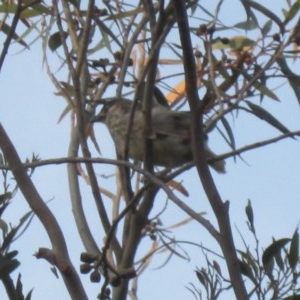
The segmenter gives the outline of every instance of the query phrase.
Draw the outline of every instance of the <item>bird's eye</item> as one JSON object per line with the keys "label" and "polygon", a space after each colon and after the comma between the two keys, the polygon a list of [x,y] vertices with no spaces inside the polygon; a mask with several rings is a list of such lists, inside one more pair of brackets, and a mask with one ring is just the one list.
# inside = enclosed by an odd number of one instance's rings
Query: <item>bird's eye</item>
{"label": "bird's eye", "polygon": [[106,114],[108,111],[110,106],[108,104],[104,104],[101,110],[101,113]]}

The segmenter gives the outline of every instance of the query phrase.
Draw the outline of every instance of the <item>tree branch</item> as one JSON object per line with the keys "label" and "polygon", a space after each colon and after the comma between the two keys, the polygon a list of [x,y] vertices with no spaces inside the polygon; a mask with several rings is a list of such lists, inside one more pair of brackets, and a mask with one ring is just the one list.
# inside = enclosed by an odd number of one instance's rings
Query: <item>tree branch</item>
{"label": "tree branch", "polygon": [[[140,168],[135,164],[125,161],[112,159],[100,158],[89,158],[74,156],[75,157],[69,156],[70,157],[65,157],[49,159],[39,160],[38,161],[22,163],[22,164],[25,169],[36,168],[48,165],[73,164],[82,163],[88,163],[120,165],[126,166],[130,168],[135,171],[139,172],[143,174],[143,169]],[[297,130],[268,139],[244,146],[235,150],[217,156],[213,159],[207,160],[213,162],[215,161],[228,158],[239,154],[277,142],[283,139],[296,136],[300,136],[300,130]],[[195,165],[191,162],[177,169],[165,178],[166,180],[170,180],[178,175],[184,171]],[[0,165],[0,170],[11,170],[10,166],[4,165]],[[164,170],[162,174],[165,174]],[[161,177],[161,175],[158,176]]]}
{"label": "tree branch", "polygon": [[[199,176],[209,201],[217,219],[219,225],[220,235],[219,243],[225,258],[230,277],[236,297],[240,300],[248,300],[247,292],[245,287],[240,269],[231,229],[228,208],[228,203],[223,203],[214,182],[208,167],[207,161],[202,153],[204,153],[204,134],[202,118],[202,114],[200,123],[197,108],[199,101],[195,62],[190,34],[190,30],[188,22],[187,11],[185,5],[185,1],[179,0],[173,0],[173,2],[177,19],[180,38],[183,49],[183,60],[185,75],[186,90],[191,112],[192,120],[192,126],[191,133],[192,137],[194,158]],[[204,108],[202,104],[202,113]]]}
{"label": "tree branch", "polygon": [[[100,251],[95,240],[94,239],[89,227],[84,211],[82,204],[81,193],[79,186],[78,177],[78,172],[76,164],[72,163],[68,163],[67,169],[70,195],[72,208],[73,213],[78,232],[80,236],[82,242],[87,252],[95,255],[99,255]],[[71,138],[68,153],[69,157],[77,157],[78,153],[79,144],[79,140],[78,135],[73,125],[71,131]]]}
{"label": "tree branch", "polygon": [[268,139],[244,146],[238,149],[222,154],[217,156],[217,157],[212,161],[225,159],[236,155],[239,155],[250,150],[252,150],[258,148],[263,147],[270,144],[275,143],[281,140],[292,137],[296,136],[300,136],[300,130],[297,131],[294,131],[287,133],[279,135],[279,136]]}
{"label": "tree branch", "polygon": [[32,210],[37,216],[43,225],[50,239],[53,248],[54,262],[61,274],[72,299],[87,299],[84,289],[76,271],[70,260],[68,253],[67,246],[62,232],[57,221],[52,213],[44,202],[23,166],[14,146],[5,131],[5,130],[0,122],[0,146],[5,158],[9,165],[16,181],[25,198]]}

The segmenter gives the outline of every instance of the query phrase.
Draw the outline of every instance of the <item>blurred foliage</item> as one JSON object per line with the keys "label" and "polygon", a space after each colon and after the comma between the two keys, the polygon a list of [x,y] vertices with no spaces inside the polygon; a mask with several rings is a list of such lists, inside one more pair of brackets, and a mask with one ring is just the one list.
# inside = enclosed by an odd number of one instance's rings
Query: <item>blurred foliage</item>
{"label": "blurred foliage", "polygon": [[[15,284],[11,278],[11,273],[19,267],[20,262],[17,258],[19,251],[15,250],[11,250],[12,245],[16,239],[18,239],[26,230],[30,224],[34,214],[30,211],[21,217],[17,225],[13,226],[5,221],[4,215],[17,191],[17,186],[12,186],[11,175],[10,171],[3,169],[1,170],[3,189],[4,187],[4,193],[0,195],[0,229],[1,233],[0,244],[0,279],[5,287],[8,295],[10,299],[23,300],[31,300],[32,289],[26,296],[23,293],[23,286],[21,280],[21,274],[19,274]],[[0,165],[5,166],[6,162],[3,158],[0,152]],[[33,154],[32,161],[36,161],[37,157]],[[33,175],[31,171],[29,175]]]}
{"label": "blurred foliage", "polygon": [[[257,233],[260,229],[256,230],[254,224],[254,213],[249,199],[246,210],[248,228],[255,242],[255,247],[251,246],[245,236],[244,232],[242,237],[245,246],[245,250],[238,250],[241,273],[245,279],[248,289],[249,299],[259,299],[263,300],[274,299],[290,300],[300,299],[300,270],[299,247],[299,234],[297,228],[291,238],[287,238],[273,239],[272,243],[263,249],[259,240]],[[200,287],[196,286],[192,284],[189,289],[196,299],[222,299],[223,294],[232,287],[230,280],[223,275],[228,271],[222,269],[216,261],[206,255],[207,266],[196,270],[196,274]]]}

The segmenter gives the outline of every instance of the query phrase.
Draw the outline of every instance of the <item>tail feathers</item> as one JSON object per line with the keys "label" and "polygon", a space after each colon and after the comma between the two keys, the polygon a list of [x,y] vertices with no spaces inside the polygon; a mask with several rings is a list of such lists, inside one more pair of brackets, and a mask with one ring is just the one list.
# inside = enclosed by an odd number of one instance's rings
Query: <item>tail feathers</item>
{"label": "tail feathers", "polygon": [[207,157],[208,161],[208,164],[217,172],[221,174],[227,173],[225,167],[226,163],[225,161],[221,159],[217,159],[217,155],[213,152],[207,147],[206,152]]}
{"label": "tail feathers", "polygon": [[209,165],[216,171],[221,174],[227,173],[226,172],[225,166],[226,164],[224,160],[217,160],[213,162],[209,162]]}

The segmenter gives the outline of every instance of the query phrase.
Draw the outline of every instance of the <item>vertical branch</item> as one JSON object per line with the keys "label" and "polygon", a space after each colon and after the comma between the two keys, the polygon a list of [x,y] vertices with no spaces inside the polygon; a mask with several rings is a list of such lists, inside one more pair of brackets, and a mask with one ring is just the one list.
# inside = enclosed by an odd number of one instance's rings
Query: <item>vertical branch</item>
{"label": "vertical branch", "polygon": [[141,20],[136,27],[132,35],[131,36],[130,40],[127,41],[127,43],[124,54],[123,61],[123,62],[120,69],[119,76],[118,85],[116,91],[116,98],[120,98],[122,93],[122,89],[125,79],[127,68],[129,64],[130,56],[132,52],[132,50],[141,32],[146,24],[148,20],[148,16],[145,14],[142,18]]}
{"label": "vertical branch", "polygon": [[[64,0],[61,1],[61,2],[64,13],[68,26],[68,33],[70,37],[73,49],[77,53],[79,45],[79,42],[76,34],[75,23],[73,20],[68,1]],[[58,5],[57,1],[54,1],[54,6],[56,11],[58,12]],[[56,16],[56,17],[60,19],[59,15]]]}
{"label": "vertical branch", "polygon": [[[81,193],[80,191],[76,164],[72,163],[67,165],[69,187],[71,199],[72,208],[74,217],[78,232],[80,236],[82,242],[87,252],[88,252],[94,255],[100,254],[99,249],[93,237],[87,222],[82,205]],[[76,129],[72,125],[71,132],[71,137],[68,154],[69,157],[78,157],[79,140],[78,135]]]}
{"label": "vertical branch", "polygon": [[[123,85],[124,83],[127,70],[129,63],[131,53],[137,39],[148,20],[148,18],[145,14],[142,19],[136,27],[129,41],[127,35],[130,33],[126,34],[126,46],[122,63],[120,70],[119,75],[118,85],[116,91],[116,97],[121,99]],[[130,171],[127,167],[119,166],[119,174],[122,187],[123,191],[123,195],[126,203],[130,201],[133,195],[133,191],[132,189],[130,175]],[[123,240],[127,239],[128,227],[127,216],[126,218],[124,228]],[[128,138],[125,145],[125,152],[121,154],[125,157],[120,157],[127,160],[128,152]],[[132,116],[131,120],[128,125],[128,133],[132,126],[132,122],[134,110],[132,112]]]}
{"label": "vertical branch", "polygon": [[77,63],[75,71],[79,75],[84,67],[85,67],[86,63],[86,55],[90,39],[92,21],[92,17],[94,12],[94,7],[95,5],[94,0],[90,0],[89,2],[87,11],[86,16],[85,25],[82,36],[80,40],[80,45],[82,45],[78,48],[77,59]]}
{"label": "vertical branch", "polygon": [[[155,81],[157,71],[157,67],[160,49],[165,37],[171,28],[171,24],[173,23],[173,18],[167,18],[173,14],[170,14],[170,4],[165,10],[163,6],[164,1],[161,2],[158,18],[156,22],[156,15],[157,11],[150,1],[144,1],[145,12],[148,17],[151,30],[151,48],[147,64],[142,72],[143,76],[139,79],[144,88],[142,102],[142,106],[144,114],[145,130],[145,139],[144,143],[145,155],[144,159],[146,171],[152,173],[153,169],[152,159],[151,141],[150,137],[152,133],[152,125],[151,114],[153,102],[153,97]],[[143,194],[143,198],[137,211],[131,211],[127,214],[125,224],[128,232],[124,245],[124,249],[122,257],[122,261],[119,267],[121,271],[126,270],[132,267],[135,255],[141,238],[142,230],[147,222],[149,214],[152,208],[153,204],[158,188],[151,185]],[[127,299],[128,286],[129,280],[125,278],[114,292],[114,299]],[[147,75],[145,86],[143,83]]]}
{"label": "vertical branch", "polygon": [[156,75],[159,52],[159,48],[154,49],[155,43],[159,34],[159,29],[158,25],[155,20],[155,13],[152,1],[143,1],[145,11],[149,18],[149,23],[151,30],[151,52],[153,53],[152,58],[152,63],[149,69],[147,76],[147,80],[144,89],[143,94],[142,105],[142,109],[144,116],[145,129],[144,147],[144,166],[146,170],[152,173],[153,171],[153,151],[151,135],[152,135],[152,116],[151,112],[153,104],[153,99],[152,101],[154,91],[155,79]]}
{"label": "vertical branch", "polygon": [[[64,11],[69,27],[72,42],[73,50],[79,58],[75,67],[73,65],[65,39],[61,39],[62,44],[66,60],[68,66],[74,89],[76,122],[76,134],[78,134],[79,139],[82,151],[84,157],[91,157],[86,138],[86,120],[85,109],[87,85],[89,80],[89,76],[87,67],[86,58],[92,18],[92,14],[94,10],[94,1],[90,0],[88,6],[88,10],[83,36],[83,41],[87,44],[79,43],[76,33],[73,27],[73,22],[68,4],[64,1],[62,1]],[[91,163],[86,163],[86,167],[96,205],[104,230],[107,235],[110,231],[111,225],[99,190],[96,176]],[[120,256],[121,248],[115,236],[112,240],[112,246],[116,253],[117,257]],[[58,9],[57,2],[55,8],[57,23],[60,32],[63,32],[62,21]]]}
{"label": "vertical branch", "polygon": [[[153,171],[152,154],[152,142],[151,138],[152,132],[152,117],[151,113],[153,104],[153,98],[156,74],[161,46],[171,28],[174,21],[171,11],[171,5],[168,5],[165,10],[163,6],[164,1],[161,1],[159,10],[158,21],[155,23],[155,15],[149,16],[152,37],[151,38],[151,50],[149,55],[148,64],[145,66],[144,75],[147,70],[147,80],[144,87],[143,96],[143,110],[145,119],[145,153],[144,155],[145,169],[151,172]],[[152,198],[150,195],[146,196],[141,204],[140,211],[141,215],[147,217],[152,207],[152,206],[157,189],[149,189],[148,193],[152,194]],[[148,4],[144,6],[149,10],[149,14],[155,14],[154,6]]]}
{"label": "vertical branch", "polygon": [[248,299],[247,293],[240,270],[232,233],[231,228],[229,214],[229,203],[223,203],[214,182],[208,167],[205,156],[200,154],[205,153],[204,148],[204,137],[202,117],[202,111],[199,119],[198,108],[199,98],[197,88],[196,70],[189,27],[188,23],[187,10],[185,6],[185,1],[179,0],[173,0],[174,7],[177,19],[181,44],[183,48],[183,61],[185,73],[186,90],[190,107],[192,119],[192,125],[191,132],[193,144],[193,153],[199,177],[218,222],[220,233],[221,234],[219,243],[226,261],[230,277],[236,297],[241,300]]}

